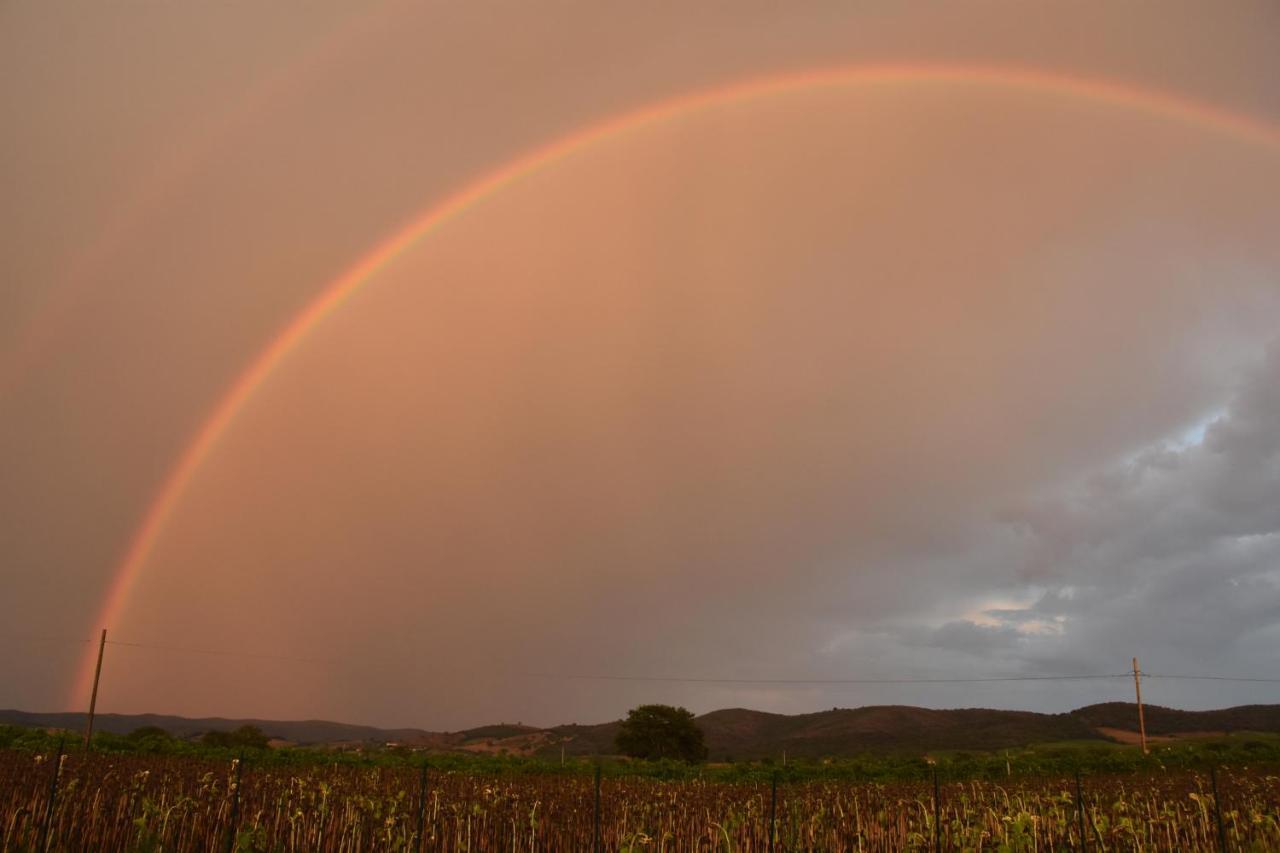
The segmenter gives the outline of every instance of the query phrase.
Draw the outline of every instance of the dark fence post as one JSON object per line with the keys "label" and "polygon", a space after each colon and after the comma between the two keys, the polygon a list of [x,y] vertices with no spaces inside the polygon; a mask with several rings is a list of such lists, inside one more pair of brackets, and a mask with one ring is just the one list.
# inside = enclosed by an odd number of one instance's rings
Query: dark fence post
{"label": "dark fence post", "polygon": [[1080,772],[1076,769],[1075,776],[1076,800],[1078,820],[1078,824],[1080,836],[1080,849],[1082,853],[1087,850],[1087,842],[1085,828],[1085,817]]}
{"label": "dark fence post", "polygon": [[419,805],[417,827],[417,850],[421,853],[424,847],[425,840],[424,835],[426,802],[427,798],[428,764],[424,758],[421,768],[420,774]]}
{"label": "dark fence post", "polygon": [[243,759],[243,752],[237,759],[233,759],[232,804],[229,820],[228,833],[226,845],[226,850],[230,853],[235,850],[237,840],[236,836],[239,806]]}
{"label": "dark fence post", "polygon": [[772,775],[771,784],[771,793],[769,817],[769,851],[771,853],[775,850],[777,830],[776,813],[777,792],[778,772],[775,770]]}
{"label": "dark fence post", "polygon": [[1219,849],[1224,853],[1227,849],[1225,832],[1222,815],[1222,806],[1216,776],[1216,770],[1214,765],[1210,765],[1211,787],[1214,799],[1214,809],[1219,842]]}
{"label": "dark fence post", "polygon": [[593,850],[599,853],[602,849],[601,816],[601,766],[597,761],[594,771],[594,777]]}
{"label": "dark fence post", "polygon": [[940,852],[942,849],[942,835],[940,817],[940,791],[937,766],[935,765],[933,769],[934,827],[935,843],[935,850]]}
{"label": "dark fence post", "polygon": [[62,767],[65,735],[59,741],[55,756],[52,763],[52,776],[50,782],[48,799],[44,821],[42,822],[37,850],[41,853],[47,849],[48,840],[55,809],[56,799]]}

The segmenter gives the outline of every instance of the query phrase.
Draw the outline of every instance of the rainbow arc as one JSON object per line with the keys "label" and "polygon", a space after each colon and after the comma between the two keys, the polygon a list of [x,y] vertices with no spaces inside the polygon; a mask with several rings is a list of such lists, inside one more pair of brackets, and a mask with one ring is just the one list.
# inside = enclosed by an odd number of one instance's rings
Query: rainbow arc
{"label": "rainbow arc", "polygon": [[[374,247],[331,282],[268,343],[229,386],[176,461],[150,503],[111,578],[94,626],[111,626],[117,622],[142,571],[193,478],[251,400],[295,349],[357,293],[412,247],[460,215],[532,175],[589,148],[650,126],[684,117],[712,107],[783,96],[818,89],[921,85],[977,87],[1012,93],[1028,93],[1093,102],[1226,136],[1251,146],[1280,151],[1280,127],[1206,103],[1117,82],[1014,67],[918,64],[886,64],[794,72],[757,78],[670,98],[603,120],[519,156],[433,204]],[[95,659],[91,649],[80,665],[69,702],[77,707],[89,692]]]}

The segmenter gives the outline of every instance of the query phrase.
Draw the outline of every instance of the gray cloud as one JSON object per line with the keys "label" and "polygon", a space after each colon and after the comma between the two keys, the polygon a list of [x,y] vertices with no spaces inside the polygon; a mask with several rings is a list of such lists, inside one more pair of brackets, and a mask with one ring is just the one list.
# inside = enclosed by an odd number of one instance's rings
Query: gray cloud
{"label": "gray cloud", "polygon": [[1246,369],[1227,408],[1205,429],[1202,442],[1183,447],[1160,442],[1004,514],[1002,519],[1020,532],[1021,574],[1045,591],[1021,608],[986,609],[980,615],[991,624],[950,623],[934,633],[935,642],[985,655],[995,646],[1030,668],[1071,666],[1075,661],[1123,659],[1124,649],[1144,652],[1156,671],[1276,675],[1266,645],[1275,639],[1280,611],[1280,399],[1280,349],[1273,345],[1261,361]]}

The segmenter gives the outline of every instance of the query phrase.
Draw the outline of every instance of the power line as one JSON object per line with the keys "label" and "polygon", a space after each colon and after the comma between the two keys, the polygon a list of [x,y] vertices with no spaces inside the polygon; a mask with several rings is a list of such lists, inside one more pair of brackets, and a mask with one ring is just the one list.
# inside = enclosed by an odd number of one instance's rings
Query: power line
{"label": "power line", "polygon": [[[159,650],[193,654],[267,659],[309,663],[332,664],[341,662],[333,659],[310,658],[255,652],[198,648],[163,644],[133,642],[108,639],[106,645]],[[80,645],[97,642],[93,639],[80,639],[64,636],[48,636],[21,634],[2,632],[0,636],[9,639],[22,641],[47,642]]]}
{"label": "power line", "polygon": [[1280,678],[1249,677],[1202,675],[1143,673],[1141,677],[1148,678],[1184,680],[1201,680],[1235,682],[1280,683]]}
{"label": "power line", "polygon": [[50,636],[19,634],[8,632],[3,632],[0,636],[10,640],[75,644],[84,644],[93,642],[93,639],[78,639],[62,636]]}
{"label": "power line", "polygon": [[157,644],[107,640],[107,645],[160,650],[182,653],[234,657],[239,657],[309,663],[330,664],[339,663],[330,659],[309,658],[253,652],[207,649]]}
{"label": "power line", "polygon": [[[1035,675],[978,677],[878,678],[746,678],[624,675],[568,673],[530,673],[527,677],[543,679],[665,683],[770,685],[899,685],[922,684],[964,684],[1022,682],[1103,680],[1133,677],[1131,672],[1075,675]],[[223,657],[236,657],[330,665],[344,662],[334,659],[301,657],[260,652],[202,648],[115,640],[106,640],[107,645]],[[1188,680],[1271,684],[1280,683],[1280,678],[1268,677],[1140,672],[1141,679]],[[34,635],[0,632],[7,639],[82,645],[95,640],[62,636]]]}
{"label": "power line", "polygon": [[876,685],[905,684],[949,684],[1038,681],[1059,681],[1131,678],[1131,673],[1111,674],[1022,676],[1007,676],[964,678],[888,678],[800,679],[716,678],[585,674],[537,673],[530,677],[569,680],[585,680],[684,683],[721,684],[806,685],[843,685],[866,684]]}

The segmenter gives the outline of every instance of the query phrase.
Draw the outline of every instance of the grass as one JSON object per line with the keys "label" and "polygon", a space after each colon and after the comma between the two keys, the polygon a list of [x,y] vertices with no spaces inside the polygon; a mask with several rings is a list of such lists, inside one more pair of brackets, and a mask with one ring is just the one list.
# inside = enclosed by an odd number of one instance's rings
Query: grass
{"label": "grass", "polygon": [[[489,775],[536,774],[567,775],[589,774],[598,762],[606,773],[670,780],[687,779],[733,782],[759,782],[777,774],[789,782],[834,780],[890,783],[930,778],[935,767],[946,780],[998,780],[1014,776],[1032,776],[1111,773],[1162,772],[1174,769],[1201,769],[1216,764],[1280,768],[1280,734],[1243,732],[1225,736],[1183,739],[1153,745],[1150,755],[1143,755],[1138,747],[1099,740],[1049,742],[990,752],[959,750],[875,753],[817,759],[792,759],[785,767],[773,760],[693,765],[673,761],[642,762],[613,758],[569,758],[563,766],[557,757],[527,757],[459,752],[424,754],[405,748],[371,744],[359,752],[293,747],[247,752],[258,766],[327,766],[338,764],[361,767],[416,767],[425,759],[442,771]],[[175,756],[227,762],[244,751],[234,747],[217,747],[152,733],[140,737],[99,733],[94,738],[95,751],[112,755]],[[0,747],[30,752],[50,752],[64,736],[68,753],[80,751],[80,735],[71,732],[65,735],[12,726],[0,726]]]}

